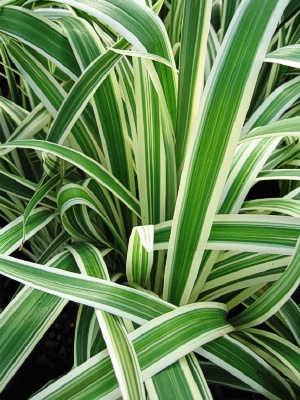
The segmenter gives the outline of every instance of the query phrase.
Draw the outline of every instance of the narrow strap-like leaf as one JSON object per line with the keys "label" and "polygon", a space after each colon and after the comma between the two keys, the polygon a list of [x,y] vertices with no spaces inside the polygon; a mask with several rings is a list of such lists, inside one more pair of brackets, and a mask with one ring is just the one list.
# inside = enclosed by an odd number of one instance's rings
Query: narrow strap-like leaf
{"label": "narrow strap-like leaf", "polygon": [[38,263],[43,264],[49,260],[53,255],[53,254],[57,254],[57,252],[62,250],[65,246],[65,244],[69,241],[70,237],[68,233],[65,230],[61,230],[63,231],[56,236],[56,237],[45,250],[39,257],[37,260]]}
{"label": "narrow strap-like leaf", "polygon": [[300,63],[299,59],[300,55],[300,45],[295,44],[297,45],[292,45],[281,48],[274,51],[266,55],[265,61],[268,62],[276,63],[296,68],[300,68]]}
{"label": "narrow strap-like leaf", "polygon": [[[61,86],[58,81],[54,78],[48,69],[36,58],[28,51],[21,46],[10,39],[7,41],[6,46],[9,52],[10,56],[21,72],[23,77],[46,107],[52,117],[56,117],[59,109],[67,95],[66,91]],[[97,160],[100,158],[100,152],[96,140],[85,121],[79,116],[78,116],[74,123],[73,132],[72,130],[73,137],[82,151]],[[84,109],[83,113],[84,117],[88,113]]]}
{"label": "narrow strap-like leaf", "polygon": [[[84,72],[76,82],[62,104],[48,134],[48,140],[52,142],[58,142],[62,143],[71,130],[77,119],[102,82],[109,73],[114,65],[122,56],[112,51],[108,51],[98,57],[86,68]],[[116,45],[117,47],[124,48],[128,48],[128,42],[122,38]]]}
{"label": "narrow strap-like leaf", "polygon": [[[120,318],[111,314],[103,312],[99,310],[95,310],[96,315],[113,364],[114,370],[116,374],[123,398],[130,400],[134,398],[144,399],[145,397],[140,368],[137,359],[132,343],[128,336],[125,328]],[[96,277],[109,280],[109,276],[105,262],[99,250],[92,246],[84,245],[74,246],[69,248],[79,266],[83,273]]]}
{"label": "narrow strap-like leaf", "polygon": [[[20,216],[0,230],[0,254],[10,254],[21,246],[22,242],[23,230],[23,216]],[[26,231],[25,240],[27,240],[31,237],[38,231],[44,227],[58,215],[51,210],[48,210],[44,208],[38,208],[32,212],[27,221],[27,227]]]}
{"label": "narrow strap-like leaf", "polygon": [[137,227],[133,228],[133,230],[129,240],[128,247],[126,266],[126,273],[128,281],[131,281],[137,283],[144,288],[150,276],[153,260],[154,229],[154,225],[144,226]]}
{"label": "narrow strap-like leaf", "polygon": [[[1,343],[0,350],[1,358],[3,365],[0,372],[0,386],[2,390],[11,378],[22,364],[46,331],[60,313],[67,302],[65,299],[59,298],[29,287],[24,287],[16,296],[1,315],[0,322],[0,339]],[[51,267],[76,271],[76,265],[71,255],[65,252],[54,258],[50,263]]]}
{"label": "narrow strap-like leaf", "polygon": [[261,199],[259,200],[253,200],[244,202],[242,208],[240,208],[244,211],[265,210],[271,212],[276,212],[295,217],[300,217],[300,205],[298,200],[288,199]]}
{"label": "narrow strap-like leaf", "polygon": [[[89,83],[89,89],[86,89],[84,94],[89,93],[96,83],[97,89],[91,100],[95,115],[97,116],[96,120],[106,164],[110,172],[126,186],[134,195],[135,189],[131,154],[128,143],[128,134],[124,109],[119,88],[119,83],[114,73],[114,68],[122,59],[120,56],[115,59],[111,59],[110,66],[107,70],[104,60],[97,68],[97,76],[93,76]],[[100,41],[96,33],[87,22],[82,19],[76,18],[68,18],[60,21],[72,45],[74,52],[83,71],[88,68],[89,64],[106,51]],[[132,216],[125,207],[121,205],[122,216],[129,235],[132,225]],[[71,92],[69,96],[73,97],[72,103],[76,109],[84,99],[83,95],[76,98],[76,92]],[[123,47],[115,45],[108,51],[116,50]],[[108,71],[110,75],[106,76]],[[68,110],[71,105],[66,108]]]}
{"label": "narrow strap-like leaf", "polygon": [[[206,248],[210,250],[230,250],[252,252],[263,252],[273,254],[279,254],[292,255],[294,251],[300,232],[299,222],[298,218],[290,217],[262,215],[259,216],[254,214],[244,215],[224,214],[226,215],[216,215],[214,221]],[[168,221],[156,226],[154,235],[155,249],[168,249],[172,221]]]}
{"label": "narrow strap-like leaf", "polygon": [[24,242],[26,234],[26,224],[30,214],[31,214],[34,209],[41,201],[58,183],[61,179],[61,178],[60,174],[54,176],[49,180],[45,183],[43,183],[44,177],[42,178],[41,185],[38,186],[36,191],[34,195],[28,204],[24,212],[23,223],[23,242]]}
{"label": "narrow strap-like leaf", "polygon": [[[201,276],[199,269],[221,193],[230,167],[230,163],[236,147],[242,126],[251,98],[262,61],[262,56],[266,51],[269,42],[287,2],[270,1],[266,3],[254,0],[247,2],[243,2],[236,13],[221,47],[203,95],[198,116],[191,139],[181,180],[174,216],[165,273],[164,298],[176,304],[183,304],[187,303],[197,277]],[[239,54],[239,64],[235,63],[237,54]],[[225,90],[228,96],[223,96]],[[222,109],[222,113],[216,111]],[[259,19],[257,13],[259,9]]]}
{"label": "narrow strap-like leaf", "polygon": [[15,103],[17,105],[21,105],[22,103],[22,99],[20,93],[18,89],[16,76],[15,75],[11,69],[11,63],[7,54],[7,53],[6,49],[2,46],[0,46],[0,53],[2,60],[4,64],[4,69],[11,98]]}
{"label": "narrow strap-like leaf", "polygon": [[44,141],[26,140],[22,141],[18,141],[4,144],[1,146],[4,148],[8,147],[13,148],[19,147],[24,148],[34,148],[35,150],[39,150],[50,153],[67,161],[81,169],[100,183],[113,193],[132,210],[137,214],[139,214],[139,206],[138,202],[129,191],[120,184],[103,166],[92,159],[79,152],[72,149]]}
{"label": "narrow strap-like leaf", "polygon": [[256,127],[259,127],[278,120],[283,113],[299,98],[300,78],[296,77],[294,79],[283,84],[271,93],[263,103],[252,115],[244,126],[243,130],[241,134],[242,137],[252,129]]}
{"label": "narrow strap-like leaf", "polygon": [[[233,329],[226,322],[226,307],[218,303],[199,303],[179,308],[153,320],[128,335],[132,341],[141,367],[143,380],[148,379],[165,368],[183,355],[196,348],[197,344],[205,343]],[[104,398],[109,395],[112,400],[120,397],[120,392],[116,379],[112,373],[112,369],[107,352],[104,351],[72,371],[37,394],[33,399],[53,399],[57,396],[80,399],[80,388],[85,387],[85,393],[89,392],[89,398],[95,400],[100,397]],[[148,355],[151,348],[151,356]]]}
{"label": "narrow strap-like leaf", "polygon": [[257,127],[241,138],[240,143],[249,140],[254,140],[263,137],[271,137],[280,136],[282,137],[290,135],[294,136],[298,136],[300,133],[299,122],[300,124],[300,116],[290,118],[281,120],[268,124],[265,126]]}
{"label": "narrow strap-like leaf", "polygon": [[290,263],[282,275],[266,292],[247,308],[239,314],[230,320],[233,325],[240,328],[249,327],[256,325],[264,321],[278,311],[285,302],[289,299],[300,283],[300,279],[298,267],[300,258],[300,242],[298,241],[292,258]]}
{"label": "narrow strap-like leaf", "polygon": [[31,286],[76,302],[109,312],[113,314],[127,318],[139,324],[143,324],[145,321],[170,311],[174,306],[150,294],[136,290],[110,282],[65,271],[55,270],[45,266],[15,259],[15,258],[3,255],[0,255],[0,271],[5,275]]}
{"label": "narrow strap-like leaf", "polygon": [[45,108],[42,103],[41,103],[20,123],[14,133],[9,137],[8,141],[33,138],[35,134],[39,132],[50,122],[51,116]]}
{"label": "narrow strap-like leaf", "polygon": [[216,262],[216,266],[208,277],[206,282],[202,289],[200,296],[200,300],[212,301],[227,293],[232,293],[238,290],[260,284],[262,286],[267,282],[275,281],[282,275],[290,260],[290,256],[257,254],[255,252],[251,257],[247,252],[244,257],[242,257],[243,253],[238,253],[239,257],[233,255],[231,263],[231,258],[227,259],[224,266],[219,266]]}
{"label": "narrow strap-like leaf", "polygon": [[293,335],[295,339],[299,346],[300,346],[300,309],[298,305],[291,299],[290,299],[280,308],[279,313],[282,317],[286,323]]}
{"label": "narrow strap-like leaf", "polygon": [[[124,242],[118,232],[118,227],[113,224],[110,220],[102,206],[102,205],[89,189],[76,184],[67,184],[62,187],[58,193],[58,206],[62,219],[68,220],[68,227],[66,226],[67,231],[69,226],[76,236],[77,232],[75,228],[72,227],[72,219],[68,217],[68,210],[79,205],[83,205],[95,211],[109,228],[114,237],[119,249],[125,256],[126,252],[126,247]],[[86,226],[88,237],[98,240],[101,234],[96,232],[95,228],[88,217],[86,220],[80,218],[80,212],[75,218],[74,222],[77,227]],[[81,230],[79,227],[78,234]],[[103,240],[108,243],[107,239]],[[90,236],[88,233],[90,230]]]}
{"label": "narrow strap-like leaf", "polygon": [[290,387],[278,373],[277,371],[268,365],[265,361],[244,345],[224,334],[224,336],[206,344],[197,350],[198,353],[229,372],[254,389],[268,398],[276,400],[289,399],[295,399],[294,395]]}
{"label": "narrow strap-like leaf", "polygon": [[79,67],[67,39],[58,28],[57,25],[51,22],[47,19],[25,8],[9,6],[1,8],[0,31],[10,35],[18,39],[22,42],[32,47],[46,56],[74,79],[80,72]]}
{"label": "narrow strap-like leaf", "polygon": [[[12,195],[25,200],[30,200],[34,194],[36,190],[37,186],[36,184],[18,175],[7,172],[4,170],[0,170],[0,188],[6,192]],[[55,192],[50,192],[41,202],[49,207],[55,208],[56,204]]]}
{"label": "narrow strap-like leaf", "polygon": [[178,103],[176,133],[176,147],[177,169],[181,171],[192,127],[198,111],[201,94],[204,86],[204,71],[206,56],[207,42],[209,30],[212,1],[205,1],[195,0],[197,1],[184,2],[184,13],[182,31],[180,58],[179,62],[180,66],[178,89]]}
{"label": "narrow strap-like leaf", "polygon": [[[170,133],[170,128],[166,122],[161,104],[160,97],[156,91],[150,78],[149,74],[141,60],[133,60],[134,73],[136,118],[136,135],[133,135],[133,142],[135,157],[137,168],[137,176],[139,187],[139,194],[140,198],[142,223],[146,225],[162,222],[173,214],[176,192],[176,174],[174,144],[174,140]],[[156,198],[160,198],[159,203]]]}
{"label": "narrow strap-like leaf", "polygon": [[[107,24],[131,43],[140,51],[147,51],[148,53],[157,54],[174,64],[172,50],[168,38],[167,33],[160,19],[142,2],[135,0],[125,0],[121,2],[117,0],[112,0],[104,3],[93,0],[86,1],[70,0],[63,1],[59,1],[86,12],[93,16],[103,23]],[[159,75],[164,91],[169,111],[175,125],[176,105],[176,97],[175,93],[176,87],[176,83],[174,71],[165,65],[158,62],[155,67]]]}
{"label": "narrow strap-like leaf", "polygon": [[1,108],[17,123],[15,124],[20,124],[23,120],[23,119],[27,117],[28,113],[26,110],[9,100],[4,97],[0,96],[0,108]]}
{"label": "narrow strap-like leaf", "polygon": [[299,169],[275,169],[271,170],[262,170],[258,176],[257,180],[283,179],[286,180],[299,180],[300,178],[300,173]]}
{"label": "narrow strap-like leaf", "polygon": [[92,340],[93,329],[94,325],[93,323],[96,317],[95,314],[94,309],[91,307],[80,305],[78,311],[76,323],[74,342],[74,366],[77,367],[89,359],[90,357],[89,349],[91,348]]}
{"label": "narrow strap-like leaf", "polygon": [[259,344],[281,361],[281,363],[291,370],[295,380],[298,385],[300,382],[300,366],[299,362],[300,354],[300,348],[290,343],[286,340],[272,333],[264,331],[257,329],[249,329],[244,333]]}
{"label": "narrow strap-like leaf", "polygon": [[23,76],[28,82],[42,101],[52,116],[56,115],[58,109],[64,97],[64,91],[59,84],[46,68],[24,48],[10,39],[6,45],[10,56],[21,72]]}
{"label": "narrow strap-like leaf", "polygon": [[150,398],[164,399],[169,398],[178,398],[193,399],[195,400],[200,399],[207,400],[212,399],[212,397],[206,381],[201,370],[199,371],[200,366],[199,366],[198,361],[193,353],[190,353],[189,355],[172,364],[167,368],[152,377],[152,378],[145,381],[147,392]]}
{"label": "narrow strap-like leaf", "polygon": [[224,38],[224,37],[233,17],[239,4],[240,0],[224,0],[222,6],[222,12],[221,27],[219,35],[219,39],[221,43]]}

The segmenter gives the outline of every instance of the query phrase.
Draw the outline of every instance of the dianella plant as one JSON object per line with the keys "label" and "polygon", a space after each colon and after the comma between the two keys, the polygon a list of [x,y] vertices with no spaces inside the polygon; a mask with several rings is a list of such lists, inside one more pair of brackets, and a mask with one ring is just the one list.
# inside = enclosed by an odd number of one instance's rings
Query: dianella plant
{"label": "dianella plant", "polygon": [[[35,394],[32,399],[212,399],[211,388],[233,387],[245,391],[245,396],[284,400],[300,398],[300,317],[297,288],[300,281],[300,186],[300,76],[300,13],[299,0],[157,0],[64,0],[46,1],[0,0],[0,44],[2,93],[0,99],[0,215],[3,222],[0,232],[0,273],[20,283],[18,291],[0,316],[0,386],[2,391],[69,300],[79,304],[75,336],[73,369]],[[277,197],[250,189],[257,184],[263,189],[271,180],[278,189]]]}

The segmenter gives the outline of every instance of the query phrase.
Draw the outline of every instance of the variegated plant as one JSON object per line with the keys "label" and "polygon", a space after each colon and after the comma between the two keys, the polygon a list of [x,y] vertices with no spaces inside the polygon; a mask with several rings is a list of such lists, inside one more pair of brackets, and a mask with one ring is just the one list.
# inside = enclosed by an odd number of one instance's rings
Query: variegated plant
{"label": "variegated plant", "polygon": [[[7,223],[0,231],[0,273],[23,284],[0,318],[0,386],[2,390],[70,299],[79,304],[74,350],[74,369],[34,395],[33,399],[204,399],[211,399],[210,385],[226,386],[261,394],[270,399],[299,399],[300,369],[300,311],[293,295],[299,284],[300,189],[297,182],[300,177],[300,76],[300,13],[298,0],[171,0],[62,0],[49,1],[0,0],[0,48],[3,71],[9,90],[0,99],[0,215]],[[254,184],[268,179],[279,183],[279,198],[248,199],[247,195]],[[23,260],[11,256],[19,248],[24,255]]]}

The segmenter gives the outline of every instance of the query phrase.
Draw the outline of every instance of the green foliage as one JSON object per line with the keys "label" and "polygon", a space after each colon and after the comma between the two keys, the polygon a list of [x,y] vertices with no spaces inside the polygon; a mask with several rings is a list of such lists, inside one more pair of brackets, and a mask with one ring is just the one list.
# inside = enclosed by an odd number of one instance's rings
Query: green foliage
{"label": "green foliage", "polygon": [[[273,399],[296,399],[300,383],[300,313],[296,295],[299,282],[300,189],[298,184],[300,160],[299,54],[300,14],[296,2],[285,0],[199,1],[146,1],[132,0],[29,2],[0,0],[0,55],[2,68],[0,106],[0,215],[4,225],[0,230],[0,273],[23,284],[11,302],[0,314],[0,359],[4,366],[0,372],[0,391],[5,387],[69,300],[79,303],[74,349],[74,367],[71,372],[53,382],[34,395],[33,399],[161,399],[176,398],[212,399],[211,388],[233,387]],[[278,197],[258,196],[251,190],[257,182],[274,181],[278,188]],[[19,248],[24,256],[14,257]]]}

